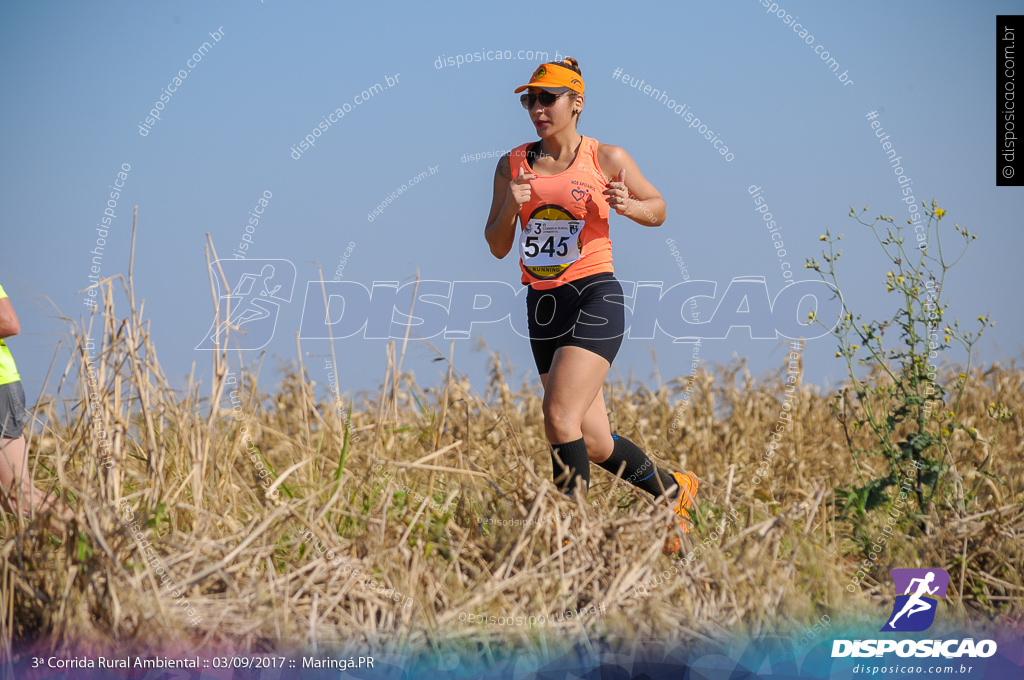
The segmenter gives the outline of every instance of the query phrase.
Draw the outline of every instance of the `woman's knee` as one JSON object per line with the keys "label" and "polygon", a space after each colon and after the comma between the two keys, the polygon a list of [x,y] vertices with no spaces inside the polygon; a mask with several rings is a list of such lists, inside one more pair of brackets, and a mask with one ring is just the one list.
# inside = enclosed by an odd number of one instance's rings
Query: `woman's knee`
{"label": "woman's knee", "polygon": [[545,430],[546,435],[551,443],[563,443],[577,439],[582,436],[581,419],[573,416],[570,410],[545,399],[543,407]]}

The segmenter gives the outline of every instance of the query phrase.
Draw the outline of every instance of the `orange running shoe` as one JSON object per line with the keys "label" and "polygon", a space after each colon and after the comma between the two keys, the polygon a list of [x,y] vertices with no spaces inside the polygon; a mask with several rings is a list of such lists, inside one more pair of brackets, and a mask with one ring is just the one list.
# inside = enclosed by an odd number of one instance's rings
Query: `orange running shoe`
{"label": "orange running shoe", "polygon": [[[691,523],[689,511],[693,504],[695,496],[699,486],[699,480],[693,472],[689,471],[684,473],[678,472],[672,474],[680,490],[680,494],[673,508],[683,533],[688,533]],[[681,547],[681,542],[678,536],[673,535],[668,538],[663,549],[664,554],[669,555],[679,551]]]}

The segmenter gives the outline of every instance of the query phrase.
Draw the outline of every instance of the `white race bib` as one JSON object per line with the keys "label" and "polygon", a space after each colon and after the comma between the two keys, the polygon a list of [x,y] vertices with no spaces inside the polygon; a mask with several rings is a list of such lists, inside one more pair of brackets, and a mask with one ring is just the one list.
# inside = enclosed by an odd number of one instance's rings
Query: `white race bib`
{"label": "white race bib", "polygon": [[554,278],[580,258],[580,235],[584,225],[584,220],[563,220],[531,219],[527,224],[526,228],[521,231],[519,243],[520,255],[523,265],[530,273],[539,278]]}

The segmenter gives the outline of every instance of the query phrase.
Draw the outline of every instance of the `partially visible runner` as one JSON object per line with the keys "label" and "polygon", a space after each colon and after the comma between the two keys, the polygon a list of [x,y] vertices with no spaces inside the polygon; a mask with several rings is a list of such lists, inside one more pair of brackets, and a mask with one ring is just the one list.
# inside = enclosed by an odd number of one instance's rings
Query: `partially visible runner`
{"label": "partially visible runner", "polygon": [[[671,504],[684,531],[688,531],[690,510],[699,481],[692,472],[670,474],[658,468],[638,446],[610,429],[602,387],[625,331],[621,286],[614,277],[608,219],[611,209],[641,225],[655,227],[665,222],[665,202],[657,190],[644,178],[631,156],[621,148],[581,136],[575,129],[584,103],[584,84],[577,61],[568,57],[561,62],[541,64],[527,84],[516,89],[530,116],[540,141],[521,145],[499,160],[494,177],[493,196],[484,236],[494,257],[505,258],[516,242],[516,218],[521,226],[518,242],[523,285],[528,285],[527,308],[531,347],[544,389],[543,411],[546,438],[550,442],[554,482],[566,495],[588,490],[590,478],[589,460],[665,503]],[[675,535],[666,542],[665,553],[678,552],[681,543]]]}
{"label": "partially visible runner", "polygon": [[34,513],[53,511],[65,519],[71,518],[71,511],[52,494],[45,494],[35,487],[29,474],[25,440],[23,431],[27,416],[25,395],[15,363],[3,339],[20,333],[20,324],[9,299],[0,285],[0,499],[8,510],[28,516]]}

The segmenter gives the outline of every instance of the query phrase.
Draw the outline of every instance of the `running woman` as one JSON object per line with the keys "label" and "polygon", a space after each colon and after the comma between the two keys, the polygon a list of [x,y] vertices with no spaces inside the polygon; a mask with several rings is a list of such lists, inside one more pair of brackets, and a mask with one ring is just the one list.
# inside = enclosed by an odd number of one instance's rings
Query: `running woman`
{"label": "running woman", "polygon": [[43,493],[34,486],[28,469],[25,440],[23,430],[26,419],[25,396],[15,362],[3,339],[20,333],[20,325],[15,311],[2,286],[0,286],[0,499],[7,508],[27,516],[34,512],[56,511],[63,519],[69,519],[73,516],[69,509],[53,495]]}
{"label": "running woman", "polygon": [[[625,327],[621,286],[614,277],[608,217],[611,209],[643,226],[658,227],[666,220],[665,201],[624,149],[581,136],[576,128],[584,103],[584,82],[575,58],[538,66],[529,83],[514,90],[529,113],[539,141],[520,145],[499,160],[494,176],[493,197],[484,234],[493,256],[504,259],[517,241],[516,218],[519,222],[518,246],[523,284],[530,286],[526,296],[531,347],[544,390],[543,407],[545,434],[550,446],[555,484],[569,496],[581,488],[585,494],[590,482],[590,460],[663,502],[671,504],[684,531],[688,531],[689,513],[699,483],[693,472],[671,474],[657,467],[639,447],[621,435],[611,434],[602,386],[622,340]],[[665,553],[677,552],[681,542],[674,536],[665,545]]]}

